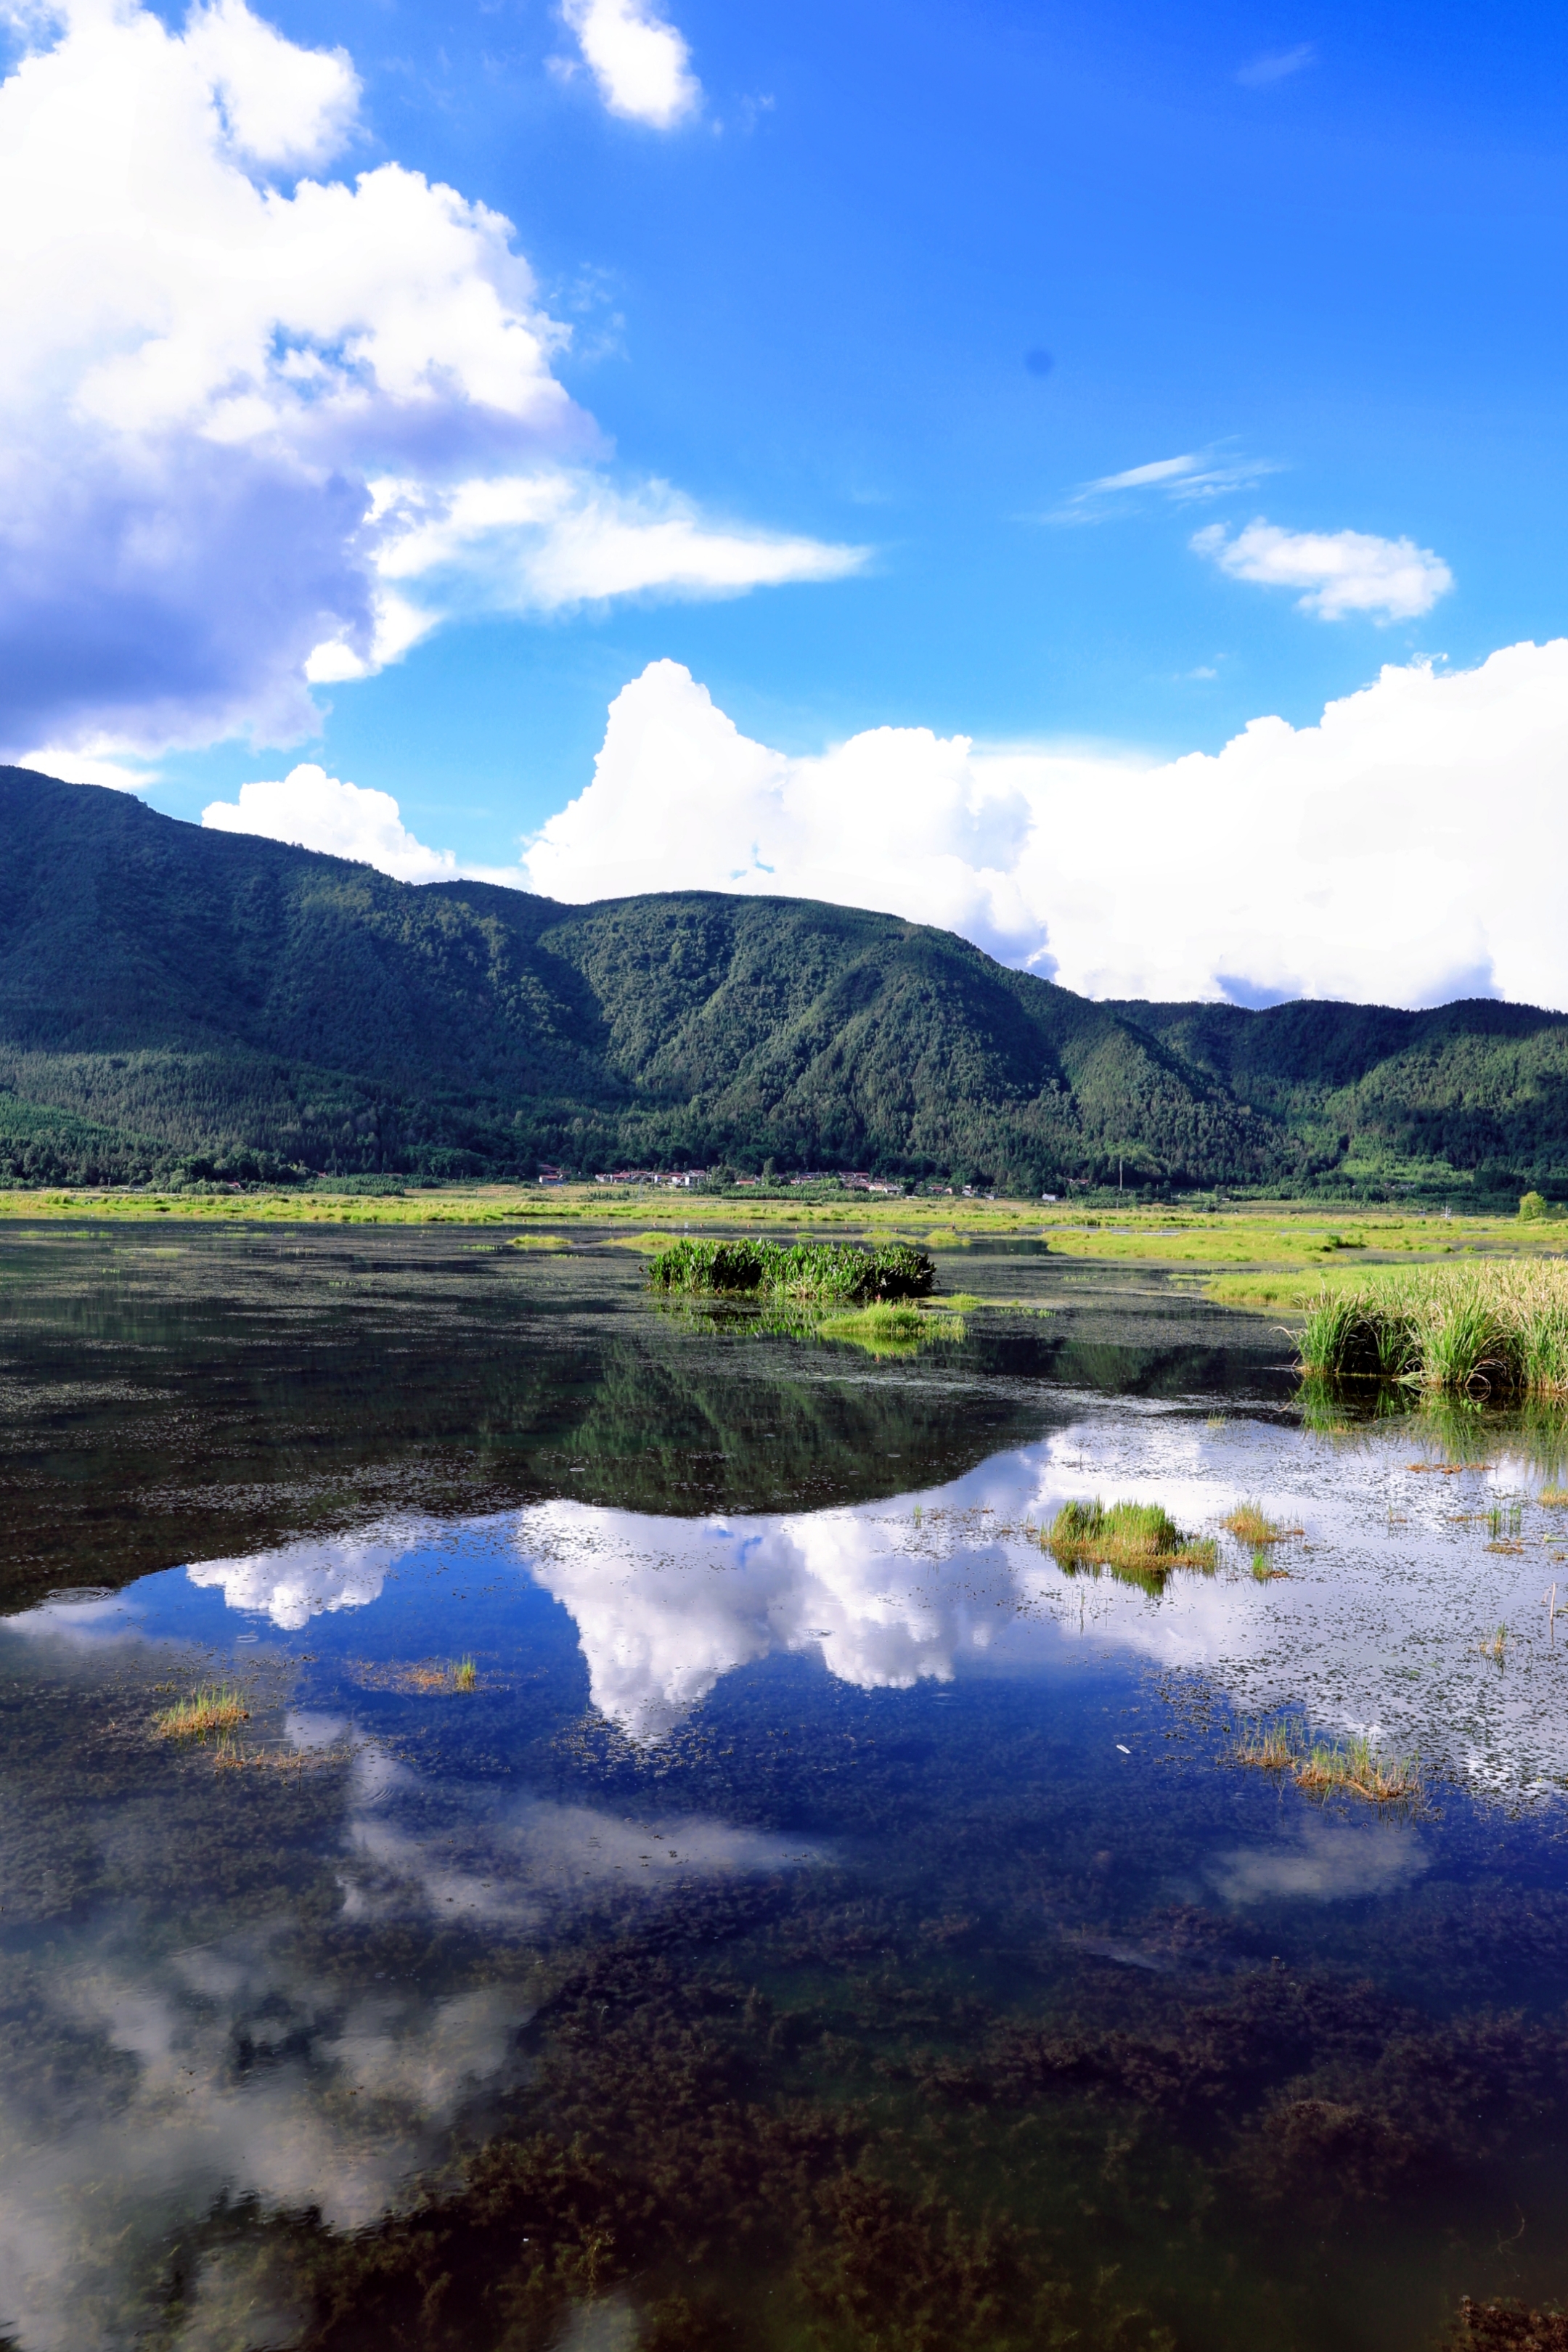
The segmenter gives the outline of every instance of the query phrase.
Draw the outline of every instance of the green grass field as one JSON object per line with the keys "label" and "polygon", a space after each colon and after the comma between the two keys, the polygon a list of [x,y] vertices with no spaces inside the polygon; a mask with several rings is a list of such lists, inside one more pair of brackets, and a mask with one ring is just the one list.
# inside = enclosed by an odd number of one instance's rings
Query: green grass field
{"label": "green grass field", "polygon": [[554,1246],[577,1235],[656,1250],[679,1233],[750,1234],[785,1240],[861,1238],[873,1244],[901,1238],[940,1251],[1018,1238],[1042,1241],[1055,1255],[1161,1269],[1187,1277],[1216,1303],[1295,1314],[1324,1286],[1361,1282],[1374,1266],[1453,1264],[1498,1257],[1534,1259],[1568,1254],[1568,1220],[1369,1211],[1346,1216],[1293,1203],[1085,1212],[1068,1202],[861,1196],[799,1202],[637,1188],[478,1184],[385,1194],[258,1190],[241,1192],[24,1190],[0,1192],[0,1218],[32,1221],[177,1221],[397,1226],[510,1226],[521,1245]]}

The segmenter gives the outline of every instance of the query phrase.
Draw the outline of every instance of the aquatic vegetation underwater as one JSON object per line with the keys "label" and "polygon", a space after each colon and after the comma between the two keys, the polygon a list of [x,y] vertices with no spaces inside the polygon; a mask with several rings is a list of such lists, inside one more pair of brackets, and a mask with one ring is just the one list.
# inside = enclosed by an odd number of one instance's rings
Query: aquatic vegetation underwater
{"label": "aquatic vegetation underwater", "polygon": [[1568,1396],[1568,1264],[1559,1259],[1525,1263],[1495,1260],[1466,1266],[1430,1266],[1396,1272],[1351,1286],[1323,1288],[1309,1302],[1299,1343],[1299,1364],[1303,1374],[1322,1378],[1373,1377],[1429,1390],[1472,1395]]}
{"label": "aquatic vegetation underwater", "polygon": [[668,1292],[752,1295],[851,1306],[925,1297],[935,1288],[935,1265],[929,1254],[900,1242],[866,1248],[851,1244],[784,1243],[762,1240],[711,1241],[684,1237],[659,1251],[649,1262],[647,1280],[654,1289]]}
{"label": "aquatic vegetation underwater", "polygon": [[1467,2296],[1461,2302],[1457,2330],[1451,2340],[1451,2352],[1568,2352],[1568,2309],[1534,2310],[1517,2301],[1479,2303]]}

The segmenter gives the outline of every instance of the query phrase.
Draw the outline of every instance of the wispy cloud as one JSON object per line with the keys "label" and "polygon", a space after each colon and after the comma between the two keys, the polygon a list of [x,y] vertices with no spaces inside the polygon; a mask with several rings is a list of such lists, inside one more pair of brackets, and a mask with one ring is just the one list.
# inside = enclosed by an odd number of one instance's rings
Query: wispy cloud
{"label": "wispy cloud", "polygon": [[1298,608],[1330,620],[1362,612],[1384,621],[1419,617],[1453,586],[1453,574],[1445,561],[1406,538],[1392,540],[1348,530],[1331,533],[1290,531],[1258,518],[1231,539],[1218,523],[1197,532],[1191,542],[1195,551],[1214,560],[1230,577],[1267,585],[1301,588]]}
{"label": "wispy cloud", "polygon": [[1176,505],[1205,501],[1247,488],[1280,468],[1276,460],[1247,458],[1212,447],[1140,464],[1079,485],[1046,520],[1061,523],[1080,523],[1105,519],[1139,493],[1154,492]]}
{"label": "wispy cloud", "polygon": [[1286,51],[1260,56],[1237,70],[1234,79],[1242,87],[1251,89],[1268,88],[1281,82],[1316,63],[1316,52],[1313,43],[1306,41]]}

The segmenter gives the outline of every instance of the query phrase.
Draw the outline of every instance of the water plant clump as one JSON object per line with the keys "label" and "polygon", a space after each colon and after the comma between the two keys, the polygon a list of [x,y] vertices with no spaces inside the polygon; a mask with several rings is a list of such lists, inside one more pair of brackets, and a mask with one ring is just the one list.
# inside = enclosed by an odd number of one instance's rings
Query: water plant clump
{"label": "water plant clump", "polygon": [[710,1241],[684,1236],[653,1255],[647,1275],[651,1287],[668,1293],[752,1295],[846,1306],[863,1306],[929,1297],[935,1286],[935,1265],[929,1253],[900,1242],[869,1248],[847,1244],[812,1243],[785,1244],[754,1239]]}
{"label": "water plant clump", "polygon": [[1123,1499],[1106,1507],[1097,1497],[1093,1502],[1069,1501],[1059,1511],[1041,1543],[1069,1573],[1080,1567],[1105,1568],[1122,1577],[1157,1590],[1173,1570],[1182,1568],[1213,1571],[1218,1553],[1214,1540],[1184,1535],[1161,1506]]}
{"label": "water plant clump", "polygon": [[478,1687],[478,1675],[476,1664],[472,1656],[465,1656],[457,1663],[453,1674],[453,1687],[461,1692],[471,1692]]}
{"label": "water plant clump", "polygon": [[1460,1267],[1426,1267],[1352,1286],[1323,1287],[1308,1304],[1299,1345],[1299,1367],[1305,1375],[1333,1379],[1367,1376],[1400,1381],[1432,1391],[1486,1396],[1568,1394],[1568,1263],[1492,1262]]}
{"label": "water plant clump", "polygon": [[1258,1725],[1237,1744],[1235,1759],[1246,1766],[1290,1775],[1301,1790],[1319,1796],[1350,1794],[1380,1805],[1410,1803],[1420,1794],[1420,1769],[1411,1760],[1388,1757],[1362,1734],[1340,1743],[1310,1740],[1302,1725],[1295,1718],[1282,1717],[1268,1725]]}
{"label": "water plant clump", "polygon": [[1233,1535],[1254,1549],[1277,1543],[1290,1536],[1302,1534],[1302,1528],[1286,1527],[1271,1520],[1258,1502],[1242,1501],[1220,1523]]}
{"label": "water plant clump", "polygon": [[242,1692],[233,1685],[202,1685],[191,1696],[155,1715],[153,1729],[162,1738],[181,1739],[201,1737],[215,1731],[225,1732],[249,1718]]}

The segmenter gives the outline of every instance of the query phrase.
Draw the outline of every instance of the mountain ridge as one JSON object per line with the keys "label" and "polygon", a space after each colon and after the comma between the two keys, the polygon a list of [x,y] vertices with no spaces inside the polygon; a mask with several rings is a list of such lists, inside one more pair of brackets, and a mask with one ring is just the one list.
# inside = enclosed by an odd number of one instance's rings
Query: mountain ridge
{"label": "mountain ridge", "polygon": [[1000,964],[958,937],[904,919],[798,899],[675,891],[574,906],[488,883],[403,884],[352,860],[163,817],[132,795],[0,768],[0,1176],[16,1182],[327,1173],[530,1174],[542,1159],[586,1171],[616,1164],[860,1165],[907,1177],[959,1176],[1042,1189],[1125,1175],[1136,1184],[1297,1187],[1336,1180],[1360,1142],[1471,1172],[1491,1165],[1548,1183],[1568,1165],[1568,1016],[1480,1000],[1430,1014],[1320,1003],[1270,1008],[1098,1003]]}

